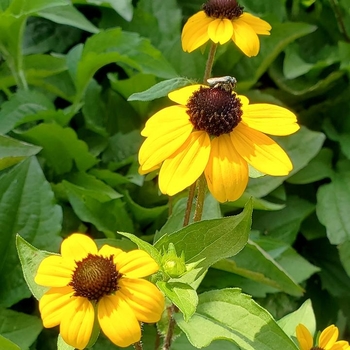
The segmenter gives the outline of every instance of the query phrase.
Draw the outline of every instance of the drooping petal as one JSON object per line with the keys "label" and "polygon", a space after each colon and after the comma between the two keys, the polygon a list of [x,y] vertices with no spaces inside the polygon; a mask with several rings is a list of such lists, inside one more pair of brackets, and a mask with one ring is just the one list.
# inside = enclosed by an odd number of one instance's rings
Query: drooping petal
{"label": "drooping petal", "polygon": [[225,19],[216,19],[211,22],[208,27],[208,34],[210,39],[215,43],[220,43],[221,45],[229,41],[231,38],[233,34],[233,28],[232,23],[229,19],[223,18]]}
{"label": "drooping petal", "polygon": [[64,259],[60,256],[55,255],[51,255],[43,260],[40,264],[37,273],[35,277],[35,282],[40,285],[51,287],[63,287],[68,285],[71,280],[73,272],[75,268],[75,264],[73,260],[69,259]]}
{"label": "drooping petal", "polygon": [[199,12],[190,17],[183,27],[182,35],[181,39],[182,43],[182,47],[185,52],[191,52],[201,46],[209,40],[208,31],[208,25],[213,19],[207,16],[204,11],[199,11]]}
{"label": "drooping petal", "polygon": [[[189,137],[193,128],[192,124],[188,123],[178,128],[169,128],[166,131],[164,127],[157,135],[153,135],[147,138],[141,146],[139,153],[139,162],[141,166],[142,171],[152,170],[166,159],[173,154],[179,150]],[[173,124],[169,125],[172,127]]]}
{"label": "drooping petal", "polygon": [[122,347],[126,347],[139,341],[141,337],[141,331],[139,323],[133,311],[124,299],[120,291],[117,291],[115,295],[105,296],[98,302],[98,320],[102,330],[107,337],[116,345]]}
{"label": "drooping petal", "polygon": [[95,243],[91,238],[86,235],[78,233],[74,233],[64,240],[63,241],[61,247],[61,254],[63,258],[68,259],[73,259],[76,261],[80,261],[86,257],[89,253],[93,254],[97,254],[97,247]]}
{"label": "drooping petal", "polygon": [[77,297],[70,303],[69,307],[65,309],[66,312],[63,317],[60,326],[60,333],[65,342],[70,345],[78,349],[84,349],[89,342],[94,324],[95,314],[94,308],[87,298]]}
{"label": "drooping petal", "polygon": [[267,22],[249,13],[244,12],[239,18],[239,19],[252,27],[256,34],[263,35],[270,35],[271,25]]}
{"label": "drooping petal", "polygon": [[273,140],[259,131],[250,128],[242,123],[240,122],[230,134],[232,143],[239,154],[256,169],[263,173],[275,176],[283,176],[288,175],[293,168],[292,164],[288,156],[282,148]]}
{"label": "drooping petal", "polygon": [[258,54],[260,47],[260,42],[258,37],[256,33],[251,26],[246,23],[239,18],[231,22],[233,26],[234,31],[232,39],[235,43],[243,52],[246,56],[250,57],[255,56]]}
{"label": "drooping petal", "polygon": [[210,148],[210,140],[208,134],[202,131],[196,131],[191,134],[186,141],[172,156],[165,160],[160,170],[159,177],[159,187],[162,193],[172,196],[181,191],[195,182],[203,172],[209,158]]}
{"label": "drooping petal", "polygon": [[252,128],[268,134],[282,136],[291,134],[295,132],[300,128],[297,122],[296,115],[287,109],[279,106],[268,104],[253,104],[246,106],[242,107],[243,111],[242,119],[248,126]]}
{"label": "drooping petal", "polygon": [[134,279],[122,278],[119,283],[120,288],[120,292],[125,296],[126,301],[131,308],[135,314],[136,318],[140,321],[148,323],[154,323],[159,321],[162,313],[164,309],[164,304],[165,302],[164,297],[157,287],[150,282],[142,279]]}
{"label": "drooping petal", "polygon": [[70,304],[74,302],[73,291],[72,287],[68,286],[69,287],[52,288],[47,292],[43,295],[39,302],[39,308],[44,327],[49,328],[54,327],[60,324],[63,317],[66,312],[66,307],[71,307]]}
{"label": "drooping petal", "polygon": [[118,257],[119,258],[127,253],[118,248],[107,245],[103,245],[98,252],[98,254],[107,258],[109,258],[112,254],[114,259]]}
{"label": "drooping petal", "polygon": [[313,339],[311,334],[307,328],[302,324],[299,324],[296,328],[296,335],[300,346],[300,350],[309,350],[312,348],[313,344]]}
{"label": "drooping petal", "polygon": [[205,170],[205,174],[209,189],[212,194],[219,202],[232,201],[238,199],[243,194],[248,182],[248,168],[247,163],[236,151],[233,146],[229,136],[226,133],[212,140],[210,157],[207,166]]}
{"label": "drooping petal", "polygon": [[195,84],[193,85],[187,86],[173,91],[168,94],[169,99],[181,105],[186,106],[190,97],[192,96],[192,94],[200,89],[200,87],[207,87],[207,86],[199,84]]}
{"label": "drooping petal", "polygon": [[141,135],[147,137],[153,134],[157,134],[158,135],[160,131],[163,132],[167,132],[174,129],[179,128],[190,123],[189,116],[183,106],[171,106],[162,109],[156,113],[147,121],[145,126],[143,130],[141,131]]}
{"label": "drooping petal", "polygon": [[159,267],[155,260],[146,252],[142,250],[133,250],[125,254],[114,259],[114,261],[117,267],[117,270],[128,278],[141,278],[152,274],[159,270]]}
{"label": "drooping petal", "polygon": [[320,347],[326,350],[330,350],[336,341],[339,335],[339,331],[337,327],[333,325],[330,325],[322,331],[320,336],[319,339],[319,347]]}

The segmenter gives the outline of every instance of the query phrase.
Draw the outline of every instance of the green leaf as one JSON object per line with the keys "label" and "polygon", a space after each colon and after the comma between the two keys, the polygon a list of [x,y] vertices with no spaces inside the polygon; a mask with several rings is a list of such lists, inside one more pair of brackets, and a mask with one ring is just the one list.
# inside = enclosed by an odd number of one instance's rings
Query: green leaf
{"label": "green leaf", "polygon": [[72,206],[75,213],[82,221],[92,223],[99,230],[105,233],[107,237],[114,238],[117,230],[133,231],[133,223],[125,207],[125,203],[119,199],[114,199],[104,202],[102,202],[94,197],[96,194],[91,195],[88,191],[78,186],[72,184],[66,181],[62,181],[67,193],[69,201]]}
{"label": "green leaf", "polygon": [[[261,197],[265,196],[282,184],[284,180],[296,173],[307,165],[319,152],[325,139],[325,135],[320,132],[311,131],[304,127],[302,127],[299,131],[287,137],[282,137],[276,138],[278,142],[291,158],[294,167],[291,173],[287,176],[272,177],[267,175],[263,177],[255,179],[250,179],[246,192],[257,197]],[[305,148],[305,144],[307,144],[308,148]]]}
{"label": "green leaf", "polygon": [[277,322],[278,324],[290,338],[295,337],[295,331],[298,324],[303,324],[309,330],[312,335],[315,334],[316,328],[316,322],[314,312],[312,306],[311,300],[308,299],[301,305],[299,309],[290,314],[287,315],[281,319]]}
{"label": "green leaf", "polygon": [[173,69],[163,57],[160,52],[153,47],[147,39],[141,38],[138,34],[134,33],[123,32],[120,28],[114,28],[94,35],[87,40],[81,53],[77,66],[75,79],[78,96],[82,95],[91,79],[97,70],[110,63],[116,63],[120,65],[125,69],[129,69],[136,70],[143,73],[153,74],[162,78],[172,78],[177,75]]}
{"label": "green leaf", "polygon": [[[11,310],[0,308],[0,327],[2,335],[16,344],[22,349],[28,349],[32,345],[43,328],[41,320],[38,317],[29,315]],[[7,346],[6,348],[1,348],[8,350]]]}
{"label": "green leaf", "polygon": [[19,235],[16,235],[16,246],[24,277],[25,280],[31,292],[38,301],[49,288],[41,286],[35,283],[34,279],[37,272],[39,266],[43,259],[53,254],[36,248],[30,244]]}
{"label": "green leaf", "polygon": [[162,236],[154,245],[158,250],[167,249],[169,243],[173,243],[177,252],[185,251],[185,258],[186,264],[191,263],[200,262],[195,268],[202,268],[202,272],[218,261],[225,258],[233,256],[243,249],[247,242],[251,224],[252,202],[249,201],[242,213],[235,216],[203,221],[192,224],[176,232]]}
{"label": "green leaf", "polygon": [[100,30],[89,21],[73,6],[69,4],[70,5],[58,6],[52,8],[48,8],[38,11],[39,16],[50,20],[57,23],[72,26],[86,31],[92,33],[96,33]]}
{"label": "green leaf", "polygon": [[17,345],[1,335],[0,336],[0,347],[1,349],[12,350],[21,350]]}
{"label": "green leaf", "polygon": [[4,169],[18,163],[26,158],[36,154],[40,152],[41,148],[36,146],[31,145],[11,138],[9,137],[0,135],[0,170]]}
{"label": "green leaf", "polygon": [[25,239],[32,244],[38,247],[57,251],[60,240],[58,234],[61,230],[62,210],[55,202],[50,185],[46,180],[39,165],[35,157],[31,157],[16,166],[0,177],[0,232],[2,232],[0,239],[0,254],[3,258],[0,268],[0,283],[2,287],[0,290],[0,296],[1,304],[5,306],[9,306],[30,295],[29,291],[24,280],[16,250],[15,243],[15,236],[18,232]]}
{"label": "green leaf", "polygon": [[198,296],[196,291],[190,286],[186,284],[177,282],[160,282],[160,281],[156,283],[159,288],[165,295],[168,298],[177,306],[182,313],[185,321],[187,322],[194,313],[196,309],[198,302]]}
{"label": "green leaf", "polygon": [[201,348],[207,346],[216,339],[226,339],[232,341],[241,348],[247,350],[298,350],[296,346],[277,324],[268,312],[252,300],[250,296],[241,293],[240,289],[223,289],[225,290],[207,292],[200,295],[197,309],[195,313],[189,321],[185,322],[179,314],[175,314],[175,318],[178,325],[185,333],[190,342],[197,348]]}
{"label": "green leaf", "polygon": [[21,133],[21,137],[34,144],[41,146],[43,148],[41,155],[46,159],[48,163],[57,174],[63,174],[72,170],[73,165],[74,163],[79,171],[84,171],[92,167],[97,161],[95,157],[90,153],[85,142],[78,139],[74,130],[68,127],[64,128],[56,124],[40,124],[25,132]]}
{"label": "green leaf", "polygon": [[332,178],[332,182],[328,184],[321,186],[317,192],[317,201],[316,212],[319,220],[327,229],[327,235],[332,245],[333,244],[340,244],[346,241],[350,240],[350,226],[349,207],[348,203],[350,203],[350,172],[342,172],[340,173],[336,173]]}
{"label": "green leaf", "polygon": [[59,335],[57,341],[57,350],[75,350],[75,347],[73,347],[69,345],[65,342],[61,336],[62,335]]}
{"label": "green leaf", "polygon": [[43,0],[34,0],[30,1],[22,0],[13,0],[10,6],[7,11],[17,17],[24,16],[28,16],[33,14],[36,12],[44,10],[50,8],[67,5],[69,4],[68,0],[49,0],[51,1]]}
{"label": "green leaf", "polygon": [[265,251],[257,244],[250,240],[245,247],[240,253],[233,257],[217,262],[214,267],[222,270],[238,274],[239,275],[267,285],[283,291],[291,295],[300,296],[303,294],[303,290],[283,268]]}
{"label": "green leaf", "polygon": [[186,78],[179,78],[175,78],[163,81],[159,83],[154,85],[149,89],[145,91],[132,94],[128,99],[128,101],[151,101],[158,98],[166,96],[170,92],[190,84],[193,82]]}
{"label": "green leaf", "polygon": [[348,275],[350,278],[350,240],[349,240],[339,245],[339,253],[342,264]]}
{"label": "green leaf", "polygon": [[27,91],[21,90],[13,95],[9,101],[2,104],[0,114],[0,133],[5,134],[12,130],[17,126],[21,124],[21,122],[24,118],[32,116],[36,114],[41,111],[54,109],[54,106],[50,100],[40,92],[27,90]]}
{"label": "green leaf", "polygon": [[139,249],[141,249],[145,251],[161,266],[161,256],[158,250],[153,246],[147,242],[130,233],[118,231],[118,235],[119,234],[129,239],[137,245]]}

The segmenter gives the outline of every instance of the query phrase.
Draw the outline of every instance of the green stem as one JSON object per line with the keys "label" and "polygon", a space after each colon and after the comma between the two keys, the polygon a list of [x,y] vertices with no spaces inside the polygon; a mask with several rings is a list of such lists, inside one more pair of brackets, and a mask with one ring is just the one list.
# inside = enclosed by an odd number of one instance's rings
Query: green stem
{"label": "green stem", "polygon": [[205,72],[204,74],[203,81],[206,85],[207,82],[207,79],[210,78],[213,65],[216,51],[218,45],[212,42],[211,45],[209,52],[208,57],[206,64]]}
{"label": "green stem", "polygon": [[349,42],[350,42],[350,38],[348,34],[345,26],[343,17],[340,9],[339,6],[338,0],[330,0],[330,3],[333,9],[338,25],[340,31],[343,35],[346,41]]}
{"label": "green stem", "polygon": [[172,304],[168,309],[170,316],[167,333],[165,338],[162,350],[169,350],[170,348],[173,337],[175,326],[176,323],[174,318],[175,306]]}
{"label": "green stem", "polygon": [[204,175],[203,173],[197,181],[197,185],[198,193],[196,202],[196,206],[193,221],[197,222],[201,220],[203,212],[204,204],[206,189],[206,181]]}
{"label": "green stem", "polygon": [[192,205],[194,198],[196,186],[196,182],[190,186],[188,198],[187,203],[184,220],[183,225],[184,227],[188,225],[189,223],[192,206]]}

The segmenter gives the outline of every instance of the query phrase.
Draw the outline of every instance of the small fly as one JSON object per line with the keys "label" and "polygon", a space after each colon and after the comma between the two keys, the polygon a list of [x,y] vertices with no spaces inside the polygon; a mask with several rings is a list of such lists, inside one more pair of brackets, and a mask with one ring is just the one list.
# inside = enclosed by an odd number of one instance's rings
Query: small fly
{"label": "small fly", "polygon": [[229,76],[223,76],[221,77],[215,77],[207,79],[207,81],[210,87],[213,88],[220,88],[228,92],[232,92],[235,89],[237,81],[236,78]]}

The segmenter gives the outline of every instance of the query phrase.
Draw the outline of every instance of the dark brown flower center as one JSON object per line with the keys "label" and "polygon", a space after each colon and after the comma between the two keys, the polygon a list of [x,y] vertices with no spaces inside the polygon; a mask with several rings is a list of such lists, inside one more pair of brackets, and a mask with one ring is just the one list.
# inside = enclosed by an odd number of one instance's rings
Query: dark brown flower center
{"label": "dark brown flower center", "polygon": [[113,254],[108,258],[92,254],[88,254],[88,256],[81,261],[76,262],[76,267],[69,285],[73,287],[74,291],[74,296],[84,297],[91,301],[97,302],[105,295],[109,295],[118,290],[118,280],[123,276],[116,270],[116,266],[113,260]]}
{"label": "dark brown flower center", "polygon": [[207,87],[201,87],[198,91],[194,92],[187,104],[188,109],[187,112],[190,117],[190,120],[196,130],[206,131],[210,135],[215,136],[219,136],[226,133],[230,133],[238,124],[241,120],[243,112],[241,108],[242,105],[239,98],[236,97],[236,94],[219,87],[205,88]]}
{"label": "dark brown flower center", "polygon": [[309,350],[324,350],[324,349],[317,346],[315,347],[313,347]]}
{"label": "dark brown flower center", "polygon": [[236,0],[208,0],[202,7],[204,11],[208,17],[217,18],[225,18],[231,20],[240,17],[243,13],[243,7],[239,6]]}

